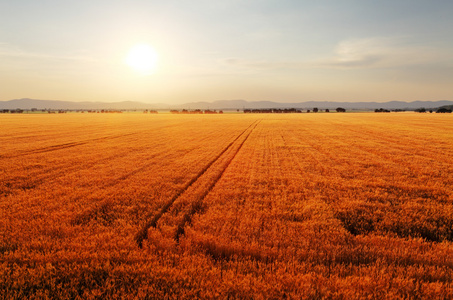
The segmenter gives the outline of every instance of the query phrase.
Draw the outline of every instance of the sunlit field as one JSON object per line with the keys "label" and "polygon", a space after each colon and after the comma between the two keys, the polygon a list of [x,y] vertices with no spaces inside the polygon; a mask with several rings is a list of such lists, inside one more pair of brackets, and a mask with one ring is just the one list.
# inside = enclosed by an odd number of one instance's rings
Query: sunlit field
{"label": "sunlit field", "polygon": [[163,114],[74,114],[0,115],[0,298],[9,299],[81,298],[86,299],[164,299],[225,298],[262,299],[266,298],[335,299],[453,298],[453,116],[441,114],[393,113],[389,114],[356,113],[179,115]]}

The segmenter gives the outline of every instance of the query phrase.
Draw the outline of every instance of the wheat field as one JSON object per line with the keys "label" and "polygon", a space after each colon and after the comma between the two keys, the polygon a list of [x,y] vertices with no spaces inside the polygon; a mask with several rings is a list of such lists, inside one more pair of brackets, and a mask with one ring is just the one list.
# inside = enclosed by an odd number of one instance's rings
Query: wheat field
{"label": "wheat field", "polygon": [[377,299],[420,298],[453,299],[453,119],[451,115],[403,113],[380,114],[368,113],[175,115],[167,114],[72,114],[50,115],[1,115],[0,121],[0,294],[5,299],[286,299]]}

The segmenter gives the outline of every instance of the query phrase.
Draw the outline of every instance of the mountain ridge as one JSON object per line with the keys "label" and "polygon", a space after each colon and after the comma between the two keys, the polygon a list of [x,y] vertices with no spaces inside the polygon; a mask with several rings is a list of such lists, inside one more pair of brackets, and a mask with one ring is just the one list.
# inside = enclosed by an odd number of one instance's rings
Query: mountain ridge
{"label": "mountain ridge", "polygon": [[430,101],[414,101],[410,102],[400,101],[376,102],[345,102],[323,101],[287,102],[259,101],[248,101],[239,99],[233,100],[219,100],[211,102],[192,102],[181,104],[147,103],[131,101],[113,102],[80,102],[53,100],[44,100],[23,98],[4,101],[0,101],[0,109],[50,109],[79,110],[122,109],[126,110],[157,109],[221,109],[229,110],[240,109],[292,108],[303,109],[311,109],[315,107],[322,109],[333,109],[340,107],[347,109],[355,109],[359,110],[364,109],[373,110],[377,108],[392,109],[402,109],[411,110],[419,108],[436,108],[447,105],[453,105],[453,101],[448,100]]}

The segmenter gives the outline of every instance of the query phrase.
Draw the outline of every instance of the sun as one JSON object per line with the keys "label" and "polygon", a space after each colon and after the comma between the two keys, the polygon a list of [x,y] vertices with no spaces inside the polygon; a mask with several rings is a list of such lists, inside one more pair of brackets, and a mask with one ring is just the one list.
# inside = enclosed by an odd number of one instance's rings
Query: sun
{"label": "sun", "polygon": [[130,49],[125,59],[125,63],[133,69],[138,72],[145,75],[149,75],[155,73],[157,69],[158,61],[158,55],[155,49],[149,45],[145,44],[137,44]]}

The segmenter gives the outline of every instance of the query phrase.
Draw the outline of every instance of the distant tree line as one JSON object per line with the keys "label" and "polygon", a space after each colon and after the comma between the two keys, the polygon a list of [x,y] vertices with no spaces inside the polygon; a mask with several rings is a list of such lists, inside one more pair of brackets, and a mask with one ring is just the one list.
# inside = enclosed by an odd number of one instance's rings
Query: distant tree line
{"label": "distant tree line", "polygon": [[[303,111],[299,109],[294,108],[282,109],[271,108],[269,109],[244,109],[244,113],[303,113]],[[343,108],[339,107],[335,109],[338,112],[343,112],[347,111]],[[321,110],[316,107],[312,109],[314,113],[321,112],[323,111]],[[311,111],[312,110],[308,109],[307,108],[306,113],[310,113]],[[329,109],[325,109],[326,114],[327,113],[331,112],[330,111]]]}
{"label": "distant tree line", "polygon": [[385,109],[381,108],[379,109],[375,109],[375,112],[378,113],[390,113],[390,110]]}
{"label": "distant tree line", "polygon": [[72,112],[76,112],[85,113],[83,112],[92,113],[121,113],[124,111],[120,110],[116,110],[112,109],[108,110],[80,110],[58,109],[39,109],[33,108],[28,110],[24,109],[18,109],[20,108],[16,109],[2,109],[1,108],[0,113],[9,113],[13,114],[20,113],[18,114],[32,112],[34,113],[37,112],[53,114],[58,113],[62,114],[65,113]]}
{"label": "distant tree line", "polygon": [[223,111],[221,110],[218,111],[214,110],[208,110],[210,109],[204,110],[205,111],[199,109],[191,110],[183,109],[182,111],[176,110],[170,110],[170,113],[175,114],[223,114]]}
{"label": "distant tree line", "polygon": [[244,109],[244,113],[300,113],[303,111],[293,108],[289,108],[291,109]]}
{"label": "distant tree line", "polygon": [[437,113],[452,113],[452,109],[447,109],[449,108],[441,107],[443,108],[439,108],[436,112]]}
{"label": "distant tree line", "polygon": [[[452,109],[453,107],[445,106],[447,107],[441,107],[436,110],[436,113],[452,113],[453,110]],[[425,113],[429,111],[431,113],[433,113],[433,111],[432,109],[428,110],[424,108],[418,108],[420,109],[416,109],[413,111],[420,113]]]}

